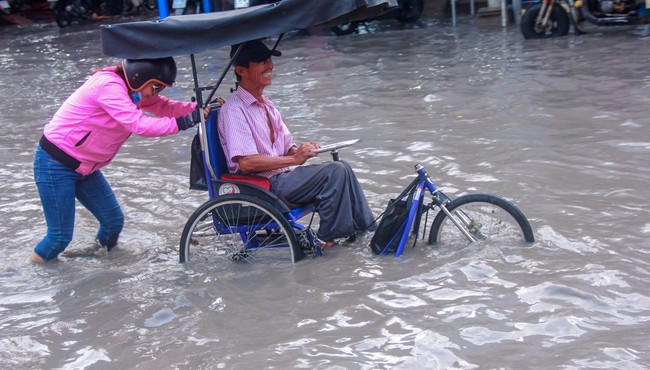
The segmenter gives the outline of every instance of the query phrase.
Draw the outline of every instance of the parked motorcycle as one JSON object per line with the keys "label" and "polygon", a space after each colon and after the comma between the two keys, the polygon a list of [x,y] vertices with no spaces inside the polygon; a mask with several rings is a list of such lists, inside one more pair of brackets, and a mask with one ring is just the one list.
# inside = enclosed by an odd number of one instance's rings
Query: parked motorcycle
{"label": "parked motorcycle", "polygon": [[650,23],[650,10],[645,8],[645,0],[603,0],[540,0],[523,2],[522,5],[526,10],[521,19],[521,31],[525,39],[536,39],[567,35],[571,24],[573,25],[576,34],[586,33],[585,24],[592,24],[598,26],[626,26],[646,24]]}
{"label": "parked motorcycle", "polygon": [[[53,15],[53,11],[50,7],[50,5],[47,0],[0,0],[0,14],[3,18],[13,23],[21,24],[31,22],[32,20],[45,19],[51,19]],[[22,22],[18,19],[18,18],[22,18]]]}
{"label": "parked motorcycle", "polygon": [[138,12],[141,11],[151,11],[157,9],[157,0],[124,0],[124,12],[127,13],[134,11]]}
{"label": "parked motorcycle", "polygon": [[94,5],[91,0],[57,0],[54,6],[55,18],[57,25],[61,28],[69,27],[73,21],[83,20],[91,18],[93,13]]}
{"label": "parked motorcycle", "polygon": [[333,26],[331,29],[336,35],[345,35],[355,33],[361,26],[365,26],[366,23],[375,20],[396,19],[400,22],[405,23],[415,22],[421,17],[424,6],[424,0],[398,0],[398,6],[381,15],[378,17],[361,21],[354,21]]}
{"label": "parked motorcycle", "polygon": [[114,17],[127,12],[146,10],[150,11],[157,8],[156,0],[59,0],[49,0],[53,5],[56,23],[61,28],[69,27],[74,21],[97,20]]}

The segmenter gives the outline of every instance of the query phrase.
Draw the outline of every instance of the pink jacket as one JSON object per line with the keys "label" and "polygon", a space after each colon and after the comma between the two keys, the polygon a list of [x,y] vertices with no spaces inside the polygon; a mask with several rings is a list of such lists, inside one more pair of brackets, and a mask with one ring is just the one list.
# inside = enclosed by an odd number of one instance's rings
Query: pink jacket
{"label": "pink jacket", "polygon": [[[63,103],[52,119],[44,128],[45,137],[65,153],[81,162],[76,172],[87,175],[110,163],[119,150],[133,132],[138,136],[152,137],[166,136],[179,132],[175,118],[189,114],[196,108],[196,103],[175,101],[157,94],[135,106],[130,97],[124,80],[112,71],[101,71],[95,73]],[[144,112],[150,113],[161,118],[146,116]]]}

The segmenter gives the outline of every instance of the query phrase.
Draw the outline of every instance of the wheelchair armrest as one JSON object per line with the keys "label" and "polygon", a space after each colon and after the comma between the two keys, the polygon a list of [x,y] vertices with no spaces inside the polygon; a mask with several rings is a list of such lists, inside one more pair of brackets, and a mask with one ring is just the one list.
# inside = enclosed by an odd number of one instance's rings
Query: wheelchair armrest
{"label": "wheelchair armrest", "polygon": [[258,186],[270,192],[270,180],[267,178],[262,176],[239,174],[233,174],[229,173],[221,176],[221,180],[228,180],[232,181],[243,182]]}
{"label": "wheelchair armrest", "polygon": [[[271,192],[266,188],[259,185],[255,182],[259,182],[259,176],[252,176],[258,179],[246,179],[243,177],[251,177],[251,176],[243,175],[229,176],[236,174],[231,174],[227,176],[222,176],[222,179],[213,180],[213,187],[215,190],[216,196],[239,193],[253,196],[257,198],[265,201],[279,210],[283,214],[291,211],[288,205],[279,197],[275,194]],[[234,177],[239,177],[235,181]],[[225,178],[230,176],[232,179]],[[268,183],[268,179],[264,178]]]}

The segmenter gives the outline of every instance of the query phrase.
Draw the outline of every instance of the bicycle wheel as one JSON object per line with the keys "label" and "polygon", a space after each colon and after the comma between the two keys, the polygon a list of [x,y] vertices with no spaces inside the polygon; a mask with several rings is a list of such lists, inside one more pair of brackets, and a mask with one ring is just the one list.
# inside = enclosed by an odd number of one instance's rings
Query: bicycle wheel
{"label": "bicycle wheel", "polygon": [[[478,241],[488,240],[509,242],[523,239],[530,243],[534,242],[534,236],[530,225],[524,214],[513,204],[497,196],[485,194],[470,194],[458,198],[448,203],[445,207],[465,225],[468,232]],[[442,210],[436,216],[431,227],[429,237],[429,244],[435,244],[441,242],[449,242],[455,240],[468,240],[459,229]]]}
{"label": "bicycle wheel", "polygon": [[243,194],[221,196],[210,200],[202,205],[191,215],[182,232],[179,251],[180,262],[197,261],[209,262],[223,260],[239,262],[284,261],[296,262],[304,257],[292,227],[286,218],[276,209],[266,202]]}

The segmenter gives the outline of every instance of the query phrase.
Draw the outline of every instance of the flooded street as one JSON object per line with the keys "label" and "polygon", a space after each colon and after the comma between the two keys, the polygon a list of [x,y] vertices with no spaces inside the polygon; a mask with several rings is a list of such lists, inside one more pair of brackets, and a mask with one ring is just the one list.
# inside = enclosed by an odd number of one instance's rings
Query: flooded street
{"label": "flooded street", "polygon": [[[232,264],[225,266],[199,266],[178,263],[178,243],[186,220],[208,195],[188,188],[191,131],[159,139],[132,137],[104,172],[125,212],[126,222],[117,250],[102,258],[64,258],[40,267],[27,264],[28,255],[47,229],[33,178],[33,154],[44,127],[59,106],[94,69],[120,61],[102,55],[97,24],[61,31],[53,23],[0,28],[0,127],[0,251],[0,361],[5,368],[122,369],[291,369],[481,369],[643,369],[650,365],[650,258],[649,254],[650,106],[650,40],[634,30],[525,41],[517,28],[479,28],[467,17],[453,29],[447,20],[424,20],[418,27],[406,28],[389,22],[378,32],[338,37],[324,31],[289,35],[279,44],[284,56],[276,58],[273,85],[266,89],[298,141],[315,140],[327,143],[362,137],[362,142],[339,152],[355,169],[376,216],[414,177],[413,165],[423,163],[435,183],[451,197],[476,192],[497,194],[515,203],[529,217],[537,240],[534,244],[502,245],[486,242],[462,248],[452,244],[432,247],[421,241],[399,258],[371,254],[368,235],[355,242],[333,247],[325,256],[291,265]],[[224,67],[229,48],[197,55],[201,82],[214,85]],[[92,244],[98,222],[79,204],[72,249]],[[162,94],[180,100],[192,97],[191,60],[181,55],[177,83]],[[231,71],[217,95],[227,98],[234,79]]]}

